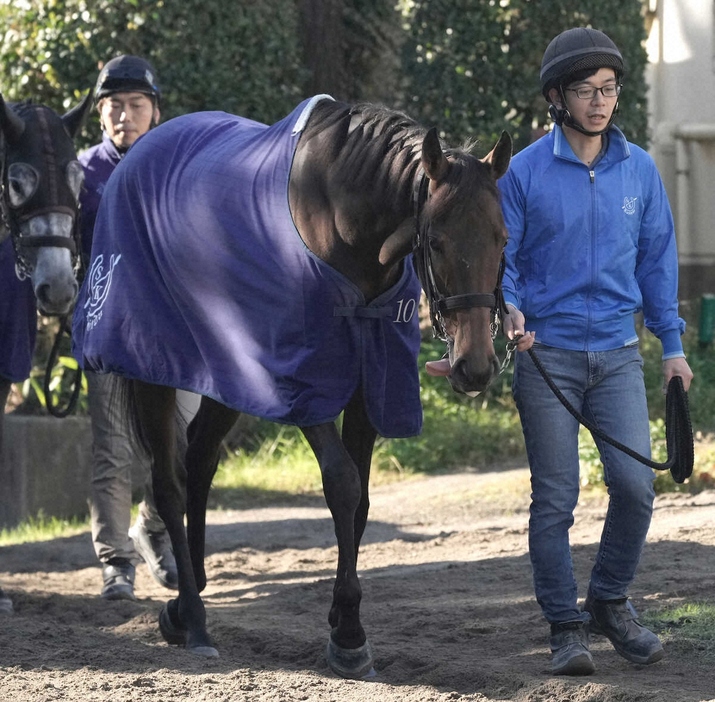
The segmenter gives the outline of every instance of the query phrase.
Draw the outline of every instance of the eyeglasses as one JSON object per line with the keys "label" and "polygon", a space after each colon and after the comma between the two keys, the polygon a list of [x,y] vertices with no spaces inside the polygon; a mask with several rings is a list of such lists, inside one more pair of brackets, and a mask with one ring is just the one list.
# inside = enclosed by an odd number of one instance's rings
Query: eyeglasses
{"label": "eyeglasses", "polygon": [[570,88],[566,88],[567,91],[574,92],[579,99],[586,100],[592,100],[599,91],[606,98],[612,98],[616,97],[620,94],[622,86],[619,84],[612,83],[598,88],[590,86],[585,86],[574,89]]}

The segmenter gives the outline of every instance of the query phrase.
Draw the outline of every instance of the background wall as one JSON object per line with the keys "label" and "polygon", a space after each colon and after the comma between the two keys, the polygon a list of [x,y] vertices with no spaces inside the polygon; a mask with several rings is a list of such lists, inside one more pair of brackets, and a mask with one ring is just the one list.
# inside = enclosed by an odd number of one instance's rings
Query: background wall
{"label": "background wall", "polygon": [[648,0],[646,19],[648,31],[646,80],[649,86],[648,101],[651,142],[650,150],[664,179],[675,217],[681,268],[681,299],[695,298],[704,292],[715,292],[715,49],[713,44],[715,8],[714,0]]}

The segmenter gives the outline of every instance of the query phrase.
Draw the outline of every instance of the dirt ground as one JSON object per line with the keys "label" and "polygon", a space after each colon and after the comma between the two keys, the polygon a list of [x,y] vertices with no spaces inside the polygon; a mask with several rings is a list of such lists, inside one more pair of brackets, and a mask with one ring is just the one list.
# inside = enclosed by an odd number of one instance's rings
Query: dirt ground
{"label": "dirt ground", "polygon": [[[363,589],[363,621],[376,653],[376,676],[368,682],[337,679],[326,666],[323,655],[328,634],[327,617],[336,555],[331,519],[323,504],[211,513],[207,540],[209,584],[205,593],[210,629],[222,657],[204,660],[162,642],[156,623],[157,614],[168,593],[154,583],[143,565],[137,571],[137,603],[103,601],[98,597],[100,574],[88,535],[0,549],[0,581],[15,601],[15,615],[0,617],[0,700],[43,702],[53,700],[173,702],[177,701],[438,702],[452,700],[535,702],[699,702],[715,699],[715,670],[698,651],[679,642],[676,634],[664,632],[665,660],[647,668],[627,663],[599,636],[592,645],[597,672],[588,678],[566,679],[549,676],[548,631],[533,597],[527,550],[528,478],[524,469],[425,478],[373,490],[371,516],[360,560]],[[715,490],[695,496],[659,496],[648,546],[631,596],[642,613],[691,601],[715,602]],[[571,536],[579,583],[586,583],[605,510],[601,497],[582,500]]]}

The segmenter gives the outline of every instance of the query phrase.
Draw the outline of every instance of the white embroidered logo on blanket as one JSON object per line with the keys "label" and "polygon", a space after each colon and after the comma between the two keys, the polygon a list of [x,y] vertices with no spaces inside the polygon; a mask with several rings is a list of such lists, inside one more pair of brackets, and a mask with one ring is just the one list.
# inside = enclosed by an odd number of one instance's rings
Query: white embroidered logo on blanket
{"label": "white embroidered logo on blanket", "polygon": [[104,255],[100,254],[93,261],[88,277],[88,281],[87,300],[84,306],[86,313],[86,330],[88,331],[95,327],[102,317],[102,308],[107,298],[111,285],[114,269],[121,258],[121,254],[118,255],[112,254],[109,260],[109,269],[105,274],[104,265]]}

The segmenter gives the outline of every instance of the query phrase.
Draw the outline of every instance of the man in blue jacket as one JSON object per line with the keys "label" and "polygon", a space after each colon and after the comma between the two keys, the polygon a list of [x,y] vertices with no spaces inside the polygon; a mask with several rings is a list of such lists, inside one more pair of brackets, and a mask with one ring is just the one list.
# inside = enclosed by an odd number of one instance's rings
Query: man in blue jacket
{"label": "man in blue jacket", "polygon": [[[158,582],[167,588],[176,589],[178,582],[176,566],[165,527],[157,512],[153,498],[151,476],[148,465],[140,466],[146,477],[143,497],[135,524],[130,528],[130,512],[132,504],[132,468],[139,460],[132,448],[124,421],[112,396],[112,376],[86,372],[93,440],[92,447],[92,477],[90,503],[93,542],[96,554],[103,566],[103,584],[101,596],[106,599],[134,599],[135,564],[141,556]],[[94,225],[101,197],[109,177],[132,144],[160,121],[159,101],[161,94],[155,71],[149,62],[139,57],[124,55],[109,60],[100,73],[95,89],[95,98],[103,134],[102,141],[79,156],[85,172],[85,187],[81,195],[83,256],[89,261]]]}
{"label": "man in blue jacket", "polygon": [[[543,57],[539,82],[555,124],[552,131],[515,156],[506,175],[499,182],[508,234],[504,291],[510,313],[504,325],[508,338],[521,334],[520,350],[533,345],[545,367],[572,405],[609,435],[647,457],[651,455],[648,411],[634,315],[642,311],[645,325],[662,342],[664,383],[680,375],[687,391],[693,375],[682,350],[683,321],[678,315],[678,266],[672,214],[656,165],[644,150],[629,142],[614,124],[624,67],[620,51],[607,35],[595,29],[575,27],[553,38]],[[513,390],[521,420],[531,472],[532,496],[529,527],[529,546],[537,601],[551,627],[552,673],[571,675],[591,674],[595,668],[589,648],[589,632],[607,635],[618,653],[633,663],[650,664],[662,659],[663,649],[658,637],[641,624],[627,594],[634,577],[650,525],[654,495],[653,470],[597,439],[610,501],[583,608],[579,608],[568,537],[579,492],[578,424],[549,389],[527,354],[517,354]]]}

